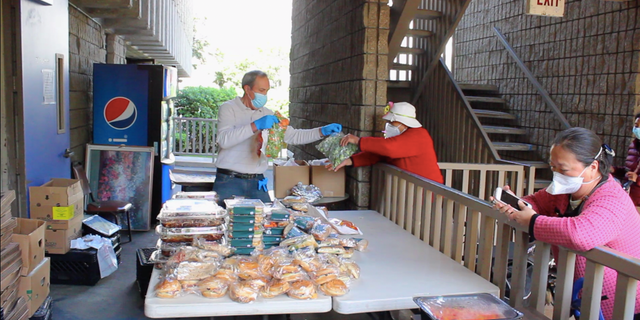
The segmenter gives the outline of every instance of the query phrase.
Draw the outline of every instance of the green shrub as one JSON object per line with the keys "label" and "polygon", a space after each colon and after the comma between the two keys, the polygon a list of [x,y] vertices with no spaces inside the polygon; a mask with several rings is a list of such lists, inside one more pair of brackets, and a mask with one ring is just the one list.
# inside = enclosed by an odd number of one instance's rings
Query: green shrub
{"label": "green shrub", "polygon": [[184,117],[202,118],[211,119],[217,118],[219,106],[224,102],[235,98],[237,95],[235,88],[222,88],[204,87],[200,86],[198,87],[187,87],[179,91],[176,99],[174,100],[178,115]]}

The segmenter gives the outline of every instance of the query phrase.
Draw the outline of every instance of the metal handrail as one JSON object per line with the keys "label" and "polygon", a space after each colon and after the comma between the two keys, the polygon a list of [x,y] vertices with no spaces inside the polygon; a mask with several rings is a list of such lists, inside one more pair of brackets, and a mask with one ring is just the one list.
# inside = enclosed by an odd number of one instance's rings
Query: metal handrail
{"label": "metal handrail", "polygon": [[174,133],[174,155],[203,155],[215,157],[217,154],[217,146],[216,144],[218,119],[195,118],[183,117],[173,117]]}
{"label": "metal handrail", "polygon": [[535,78],[530,70],[526,67],[522,61],[517,55],[504,36],[497,27],[493,27],[495,33],[497,37],[503,45],[505,49],[509,54],[515,61],[525,75],[538,91],[547,105],[556,116],[564,128],[567,129],[572,127],[568,121],[564,116],[555,103],[551,98],[546,90],[542,86]]}

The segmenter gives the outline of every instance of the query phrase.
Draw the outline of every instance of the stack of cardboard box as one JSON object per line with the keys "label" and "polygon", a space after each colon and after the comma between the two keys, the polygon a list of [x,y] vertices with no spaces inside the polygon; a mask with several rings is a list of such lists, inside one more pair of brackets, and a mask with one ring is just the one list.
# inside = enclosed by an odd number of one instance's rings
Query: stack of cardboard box
{"label": "stack of cardboard box", "polygon": [[50,254],[64,254],[69,252],[71,240],[78,238],[82,236],[82,222],[84,214],[84,196],[81,185],[79,180],[71,179],[59,179],[55,178],[39,187],[29,187],[30,199],[30,218],[46,221],[45,240],[46,240],[45,251]]}
{"label": "stack of cardboard box", "polygon": [[345,191],[346,177],[344,168],[336,172],[330,171],[323,165],[316,165],[310,166],[306,161],[296,160],[297,166],[284,166],[274,165],[274,194],[276,198],[281,199],[291,194],[290,190],[299,182],[305,185],[312,184],[319,188],[322,193],[323,197],[345,197]]}
{"label": "stack of cardboard box", "polygon": [[21,269],[23,265],[21,248],[18,243],[13,242],[12,237],[15,228],[17,224],[17,219],[12,217],[11,205],[15,198],[14,191],[3,192],[0,196],[0,298],[0,318],[5,319],[27,319],[29,315],[28,304],[26,299],[19,294],[19,288]]}
{"label": "stack of cardboard box", "polygon": [[31,317],[45,300],[49,294],[50,276],[50,259],[45,257],[45,222],[41,220],[18,218],[16,227],[13,232],[13,240],[19,244],[22,255],[22,268],[19,286],[19,294],[27,301],[29,309],[29,317]]}

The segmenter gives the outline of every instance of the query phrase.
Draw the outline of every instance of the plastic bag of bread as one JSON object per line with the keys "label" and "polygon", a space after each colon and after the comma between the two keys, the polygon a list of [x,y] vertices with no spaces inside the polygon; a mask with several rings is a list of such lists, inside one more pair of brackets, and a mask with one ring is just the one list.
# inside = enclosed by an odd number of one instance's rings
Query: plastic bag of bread
{"label": "plastic bag of bread", "polygon": [[259,265],[255,257],[242,257],[238,259],[237,266],[237,276],[244,280],[255,279],[261,277],[261,273],[259,271],[258,267]]}
{"label": "plastic bag of bread", "polygon": [[261,291],[261,295],[262,297],[270,299],[285,293],[290,289],[290,284],[288,281],[276,279],[272,279]]}
{"label": "plastic bag of bread", "polygon": [[294,257],[293,263],[298,265],[306,272],[312,272],[318,270],[322,265],[322,264],[316,253],[314,249],[310,247],[306,247],[308,248],[303,248],[299,250],[295,250],[293,253],[293,259]]}
{"label": "plastic bag of bread", "polygon": [[304,231],[307,232],[312,229],[315,223],[316,223],[316,219],[314,217],[308,216],[295,216],[294,218],[294,222],[295,226]]}
{"label": "plastic bag of bread", "polygon": [[287,239],[281,242],[280,246],[283,247],[288,247],[290,251],[293,250],[302,248],[307,247],[317,248],[318,246],[317,242],[316,242],[314,237],[311,235],[306,235],[297,237]]}
{"label": "plastic bag of bread", "polygon": [[219,254],[223,257],[226,257],[232,254],[232,248],[226,244],[222,244],[218,242],[207,241],[206,239],[196,236],[193,240],[192,246],[205,250],[215,252]]}
{"label": "plastic bag of bread", "polygon": [[329,296],[341,296],[347,293],[348,291],[348,285],[340,279],[336,278],[331,280],[324,283],[319,286],[320,291]]}
{"label": "plastic bag of bread", "polygon": [[284,141],[284,135],[287,128],[289,124],[289,120],[282,115],[277,110],[274,115],[280,120],[279,123],[275,123],[269,130],[268,135],[268,139],[267,144],[265,150],[265,155],[269,158],[273,159],[278,158],[282,150],[288,146]]}
{"label": "plastic bag of bread", "polygon": [[314,272],[310,273],[311,278],[315,284],[320,285],[332,280],[337,279],[340,273],[340,269],[336,266],[332,265],[325,265]]}
{"label": "plastic bag of bread", "polygon": [[165,277],[155,286],[155,295],[160,298],[175,298],[180,295],[182,290],[180,282],[177,279],[169,277]]}
{"label": "plastic bag of bread", "polygon": [[302,300],[315,299],[317,298],[316,286],[313,282],[309,280],[303,279],[304,280],[299,280],[291,283],[290,286],[291,286],[287,294],[289,297]]}
{"label": "plastic bag of bread", "polygon": [[310,231],[310,234],[314,236],[315,240],[320,241],[322,241],[326,239],[330,236],[332,229],[331,225],[321,223],[320,221],[316,221]]}
{"label": "plastic bag of bread", "polygon": [[341,246],[324,246],[326,247],[322,247],[318,248],[318,253],[334,254],[341,255],[346,253],[347,252],[345,248]]}
{"label": "plastic bag of bread", "polygon": [[306,235],[306,233],[299,229],[295,224],[291,223],[284,229],[283,233],[286,239],[287,238],[291,238]]}
{"label": "plastic bag of bread", "polygon": [[368,240],[364,239],[358,239],[357,245],[356,245],[355,249],[358,251],[365,251],[369,244]]}
{"label": "plastic bag of bread", "polygon": [[340,143],[341,139],[345,136],[342,132],[332,134],[326,138],[315,147],[326,156],[334,167],[335,168],[342,162],[350,157],[358,151],[358,146],[354,144],[348,144],[345,146],[341,146]]}
{"label": "plastic bag of bread", "polygon": [[[217,265],[213,263],[205,262],[183,261],[177,265],[173,271],[173,275],[177,279],[181,281],[190,280],[200,280],[205,278],[213,274],[217,271]],[[193,282],[192,285],[196,285]]]}
{"label": "plastic bag of bread", "polygon": [[357,246],[358,242],[359,241],[355,238],[340,238],[338,242],[339,242],[339,246],[340,245],[347,248],[353,248]]}
{"label": "plastic bag of bread", "polygon": [[342,244],[342,239],[335,237],[329,237],[323,240],[319,243],[319,247],[339,246],[343,245]]}
{"label": "plastic bag of bread", "polygon": [[306,275],[298,265],[294,263],[292,259],[288,258],[279,262],[278,264],[273,267],[273,278],[290,282],[305,279]]}
{"label": "plastic bag of bread", "polygon": [[229,285],[229,281],[218,277],[212,276],[202,280],[197,283],[197,285],[199,292],[203,297],[212,298],[220,298],[224,296],[227,292]]}
{"label": "plastic bag of bread", "polygon": [[343,259],[341,260],[342,266],[344,266],[349,276],[354,279],[358,279],[360,276],[360,268],[358,264],[354,261],[349,259]]}
{"label": "plastic bag of bread", "polygon": [[299,196],[286,196],[286,197],[282,199],[281,203],[286,206],[291,207],[293,204],[298,203],[303,204],[301,203],[306,203],[306,201],[303,197]]}
{"label": "plastic bag of bread", "polygon": [[253,278],[245,281],[248,285],[258,290],[260,290],[266,286],[268,284],[269,280],[265,277],[256,277],[258,278]]}
{"label": "plastic bag of bread", "polygon": [[238,281],[238,277],[233,269],[222,269],[222,268],[218,270],[213,274],[213,277],[220,279],[227,282],[228,283],[232,283]]}
{"label": "plastic bag of bread", "polygon": [[258,298],[259,290],[254,287],[249,283],[245,281],[237,281],[239,282],[232,283],[229,288],[229,297],[234,301],[242,303],[249,303],[254,301]]}

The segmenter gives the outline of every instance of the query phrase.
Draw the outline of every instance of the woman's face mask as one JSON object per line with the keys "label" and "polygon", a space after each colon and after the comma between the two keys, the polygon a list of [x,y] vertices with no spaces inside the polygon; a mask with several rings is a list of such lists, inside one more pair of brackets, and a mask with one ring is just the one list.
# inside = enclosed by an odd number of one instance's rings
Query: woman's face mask
{"label": "woman's face mask", "polygon": [[640,139],[640,127],[634,127],[632,131],[633,131],[634,136],[638,139]]}
{"label": "woman's face mask", "polygon": [[[592,180],[585,182],[582,176],[590,166],[587,166],[582,170],[578,176],[569,176],[554,170],[552,183],[547,187],[546,191],[553,195],[568,194],[572,194],[578,191],[583,184],[588,184],[601,178],[600,175]],[[560,147],[552,147],[552,159],[558,160],[562,159],[559,163],[571,163],[567,161],[568,157],[567,158],[568,151],[567,151]],[[593,159],[597,159],[601,151]],[[563,170],[562,166],[559,170]]]}
{"label": "woman's face mask", "polygon": [[393,125],[390,123],[386,123],[385,128],[384,135],[386,139],[400,135],[402,133],[398,127]]}

